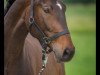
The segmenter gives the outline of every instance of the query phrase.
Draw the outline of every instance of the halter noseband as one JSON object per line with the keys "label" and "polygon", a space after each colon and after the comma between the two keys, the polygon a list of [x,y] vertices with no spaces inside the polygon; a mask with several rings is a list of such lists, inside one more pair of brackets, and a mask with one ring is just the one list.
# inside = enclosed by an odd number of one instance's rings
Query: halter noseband
{"label": "halter noseband", "polygon": [[44,32],[43,32],[39,26],[39,24],[38,26],[34,19],[34,10],[33,12],[34,4],[34,0],[31,0],[30,14],[29,23],[30,23],[29,30],[30,28],[30,32],[31,34],[31,30],[32,26],[35,28],[41,38],[40,37],[40,42],[42,46],[43,50],[42,48],[42,61],[43,63],[42,68],[39,73],[39,75],[41,75],[41,74],[46,66],[47,60],[46,54],[46,50],[48,46],[48,44],[49,44],[54,40],[59,37],[66,34],[68,34],[70,33],[65,30],[54,35],[50,37],[47,37]]}

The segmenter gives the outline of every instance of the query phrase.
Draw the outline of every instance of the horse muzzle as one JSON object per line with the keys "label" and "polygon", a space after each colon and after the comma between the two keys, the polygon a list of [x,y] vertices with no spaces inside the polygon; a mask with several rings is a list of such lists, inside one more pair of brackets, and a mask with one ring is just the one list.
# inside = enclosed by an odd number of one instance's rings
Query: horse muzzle
{"label": "horse muzzle", "polygon": [[55,50],[57,51],[54,51],[56,59],[58,60],[56,61],[60,63],[61,62],[66,62],[70,61],[73,57],[75,53],[75,48],[70,48],[72,49],[66,48],[63,52],[63,53],[59,51]]}
{"label": "horse muzzle", "polygon": [[63,53],[62,57],[61,57],[60,61],[65,62],[70,61],[73,57],[75,53],[75,48],[70,49],[66,48]]}

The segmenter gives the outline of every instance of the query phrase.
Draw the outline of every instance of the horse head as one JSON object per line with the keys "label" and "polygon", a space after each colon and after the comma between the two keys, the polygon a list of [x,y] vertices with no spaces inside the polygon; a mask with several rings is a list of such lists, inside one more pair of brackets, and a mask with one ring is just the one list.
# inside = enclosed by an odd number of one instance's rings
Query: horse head
{"label": "horse head", "polygon": [[[48,45],[50,48],[51,49],[52,49],[55,54],[55,56],[59,62],[63,62],[71,60],[75,52],[75,49],[71,39],[70,33],[67,26],[65,14],[66,9],[66,5],[65,4],[64,5],[62,1],[58,0],[34,0],[34,4],[32,9],[34,14],[34,20],[35,22],[47,37],[50,37],[57,34],[58,36],[62,31],[62,35],[61,35],[55,39],[51,41]],[[32,35],[40,40],[41,40],[41,38],[38,32],[35,32],[37,31],[33,28],[35,27],[31,27],[31,33]],[[65,32],[67,33],[63,35],[63,32]]]}

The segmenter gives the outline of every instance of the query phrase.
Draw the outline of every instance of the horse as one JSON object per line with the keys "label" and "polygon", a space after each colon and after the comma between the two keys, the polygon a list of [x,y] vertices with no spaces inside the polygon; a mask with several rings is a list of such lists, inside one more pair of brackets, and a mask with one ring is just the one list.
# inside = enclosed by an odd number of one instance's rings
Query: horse
{"label": "horse", "polygon": [[[49,54],[46,55],[49,56],[48,59],[47,67],[45,69],[43,73],[43,75],[64,75],[64,73],[61,74],[60,72],[64,70],[64,64],[61,62],[65,62],[71,60],[73,56],[75,51],[74,46],[71,40],[65,17],[65,12],[66,6],[59,0],[34,0],[30,5],[30,1],[28,0],[16,0],[9,10],[7,14],[5,15],[4,20],[4,42],[5,54],[4,63],[5,75],[38,75],[40,69],[42,65],[42,58],[41,60],[42,54],[42,48],[39,43],[40,42],[41,44],[44,43],[46,44],[46,47],[49,47],[52,52]],[[37,31],[37,27],[33,27],[33,23],[31,21],[32,20],[34,19],[36,25],[38,25],[39,29],[42,29]],[[50,38],[48,42],[47,38],[48,39],[47,37],[50,37],[54,35],[56,35],[54,39],[50,41]],[[41,31],[45,34],[46,38],[44,39],[45,38],[40,37]],[[37,42],[36,37],[39,41],[37,44]],[[31,25],[29,25],[30,23],[31,22],[32,23]],[[30,32],[30,35],[27,34]],[[32,15],[34,12],[34,16]],[[44,42],[45,39],[47,40]],[[55,67],[52,66],[54,65]],[[31,7],[31,11],[30,10]],[[63,42],[62,40],[63,38]],[[23,48],[24,46],[24,50]],[[31,13],[31,16],[30,14]],[[30,19],[30,22],[29,20]],[[58,71],[55,71],[56,70]]]}

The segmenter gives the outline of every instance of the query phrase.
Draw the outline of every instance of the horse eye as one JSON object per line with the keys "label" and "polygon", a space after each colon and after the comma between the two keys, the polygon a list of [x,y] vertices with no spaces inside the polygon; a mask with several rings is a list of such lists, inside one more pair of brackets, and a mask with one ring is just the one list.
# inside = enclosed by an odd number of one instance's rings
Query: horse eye
{"label": "horse eye", "polygon": [[45,7],[44,10],[45,13],[49,13],[50,12],[48,7]]}

